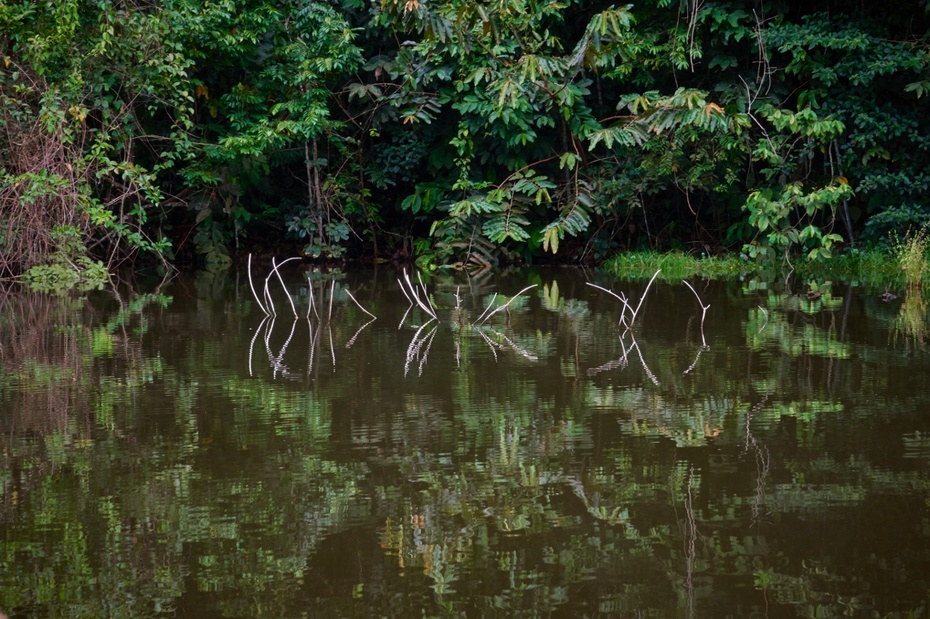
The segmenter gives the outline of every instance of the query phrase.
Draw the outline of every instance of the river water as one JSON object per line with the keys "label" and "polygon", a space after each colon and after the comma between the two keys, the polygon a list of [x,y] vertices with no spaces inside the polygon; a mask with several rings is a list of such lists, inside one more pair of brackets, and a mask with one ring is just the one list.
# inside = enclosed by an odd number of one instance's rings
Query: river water
{"label": "river water", "polygon": [[[0,302],[0,611],[15,617],[708,617],[916,617],[930,614],[930,332],[926,302],[916,295],[884,301],[879,293],[845,285],[742,282],[623,282],[593,271],[536,269],[482,274],[443,272],[426,277],[392,268],[319,272],[290,264],[267,280],[276,316],[269,319],[253,296],[246,271],[178,277],[157,290],[105,292],[67,301],[6,292]],[[260,299],[271,265],[252,269]]]}

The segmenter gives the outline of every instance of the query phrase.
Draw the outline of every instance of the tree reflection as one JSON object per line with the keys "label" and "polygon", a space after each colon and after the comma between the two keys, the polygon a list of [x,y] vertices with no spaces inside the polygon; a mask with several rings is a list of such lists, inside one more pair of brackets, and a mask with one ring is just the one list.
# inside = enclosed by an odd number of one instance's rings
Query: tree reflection
{"label": "tree reflection", "polygon": [[[474,282],[454,273],[409,278],[421,299],[395,329],[409,303],[393,277],[317,276],[302,287],[288,282],[299,317],[260,317],[247,282],[223,292],[176,298],[43,305],[37,297],[9,297],[3,302],[0,395],[5,410],[0,490],[2,494],[0,607],[13,616],[587,616],[724,616],[730,614],[828,616],[925,612],[922,507],[930,495],[925,428],[928,360],[887,344],[894,316],[878,334],[875,317],[858,310],[856,294],[815,312],[779,292],[710,285],[692,290],[654,284],[631,325],[617,325],[617,300],[586,285],[586,279],[561,271]],[[525,291],[502,299],[497,291]]]}

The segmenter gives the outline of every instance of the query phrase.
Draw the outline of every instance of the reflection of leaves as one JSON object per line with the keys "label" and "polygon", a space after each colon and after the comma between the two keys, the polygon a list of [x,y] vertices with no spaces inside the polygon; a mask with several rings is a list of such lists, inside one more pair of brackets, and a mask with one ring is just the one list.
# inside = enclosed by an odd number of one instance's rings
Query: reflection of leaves
{"label": "reflection of leaves", "polygon": [[[320,616],[546,615],[627,614],[636,607],[661,616],[683,615],[685,570],[694,565],[696,610],[713,594],[731,600],[719,583],[723,577],[743,588],[764,584],[770,599],[789,601],[813,617],[813,600],[835,599],[837,584],[855,572],[842,555],[815,564],[784,523],[838,521],[839,510],[893,497],[930,496],[921,461],[928,457],[919,417],[924,395],[875,397],[890,362],[925,369],[921,358],[876,346],[839,343],[834,333],[780,307],[750,311],[744,327],[714,332],[757,347],[721,346],[705,351],[696,370],[683,379],[681,372],[694,357],[694,344],[672,343],[646,320],[636,326],[644,355],[663,381],[657,388],[627,370],[585,378],[588,359],[610,359],[617,350],[615,311],[592,309],[552,281],[503,328],[501,319],[480,331],[500,348],[509,342],[541,358],[531,365],[510,348],[496,366],[472,321],[442,321],[432,354],[448,381],[399,381],[403,353],[413,334],[376,323],[341,354],[350,358],[338,377],[323,373],[302,385],[246,377],[245,352],[255,320],[240,311],[249,304],[204,294],[192,316],[163,311],[166,328],[149,328],[143,345],[128,351],[112,331],[112,356],[92,357],[108,349],[95,324],[53,333],[76,351],[77,364],[41,357],[13,369],[38,373],[3,382],[2,398],[36,378],[68,393],[64,403],[92,413],[87,422],[76,413],[41,436],[10,433],[0,460],[0,498],[8,505],[0,563],[13,585],[0,587],[0,606],[40,607],[30,591],[91,616],[168,614],[197,587],[203,608],[231,616],[291,616],[304,611],[310,594]],[[848,442],[823,440],[842,425],[864,435],[901,414],[891,445],[907,460],[904,470],[848,454]],[[828,364],[845,385],[838,396],[825,381],[796,385],[807,356],[859,356],[871,352],[881,362]],[[900,587],[920,587],[918,552],[898,559],[878,548],[875,561],[900,560]],[[771,474],[762,488],[751,441],[760,449],[772,446]],[[694,523],[701,543],[687,551],[686,499],[695,498]],[[453,370],[451,356],[450,330],[461,344],[462,365]],[[290,333],[290,320],[274,337],[274,352]],[[766,517],[759,529],[752,517],[757,499]],[[334,337],[342,342],[356,330],[353,323]],[[380,374],[365,362],[384,357]],[[591,587],[582,603],[575,592]],[[858,512],[871,525],[871,509]],[[345,540],[361,540],[349,553]]]}
{"label": "reflection of leaves", "polygon": [[904,336],[907,341],[919,348],[923,348],[930,340],[930,316],[925,299],[922,292],[907,292],[894,324],[895,332]]}
{"label": "reflection of leaves", "polygon": [[797,325],[790,324],[786,315],[779,311],[765,311],[760,308],[751,308],[746,323],[746,340],[751,349],[758,350],[773,348],[792,357],[807,355],[847,359],[851,354],[849,345],[837,340],[837,334],[832,330],[825,330],[807,322]]}
{"label": "reflection of leaves", "polygon": [[550,283],[544,285],[540,294],[543,306],[546,310],[558,313],[568,318],[576,323],[590,316],[590,309],[587,301],[579,299],[566,298],[560,295],[558,281],[554,280]]}
{"label": "reflection of leaves", "polygon": [[843,411],[844,407],[841,402],[819,401],[807,401],[805,402],[776,403],[771,406],[763,409],[762,417],[769,417],[773,420],[777,420],[783,417],[790,417],[807,422],[811,422],[816,421],[822,414],[839,413]]}

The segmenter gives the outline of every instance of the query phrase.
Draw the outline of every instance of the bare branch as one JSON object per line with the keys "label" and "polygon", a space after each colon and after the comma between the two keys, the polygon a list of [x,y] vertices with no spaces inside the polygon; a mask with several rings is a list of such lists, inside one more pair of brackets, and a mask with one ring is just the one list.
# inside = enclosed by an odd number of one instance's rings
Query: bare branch
{"label": "bare branch", "polygon": [[370,316],[374,319],[378,318],[375,316],[361,305],[355,298],[347,288],[344,290],[351,300],[365,313]]}
{"label": "bare branch", "polygon": [[505,309],[514,301],[525,292],[537,286],[537,284],[533,284],[526,287],[519,292],[503,305],[497,308],[491,312],[482,320],[480,324],[484,324],[488,320],[496,313]]}

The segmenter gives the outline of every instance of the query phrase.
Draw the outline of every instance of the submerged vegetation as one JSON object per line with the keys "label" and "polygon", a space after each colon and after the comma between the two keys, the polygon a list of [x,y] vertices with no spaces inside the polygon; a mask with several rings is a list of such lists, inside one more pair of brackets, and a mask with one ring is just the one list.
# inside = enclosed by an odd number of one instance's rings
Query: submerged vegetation
{"label": "submerged vegetation", "polygon": [[21,278],[37,266],[30,281],[96,279],[91,267],[200,265],[225,268],[244,250],[319,259],[418,259],[421,266],[554,261],[597,263],[622,251],[680,250],[699,255],[742,254],[767,268],[803,268],[803,260],[823,261],[840,253],[882,247],[891,232],[918,229],[930,219],[930,151],[929,5],[921,0],[886,4],[814,0],[682,2],[651,0],[629,5],[571,0],[563,3],[384,0],[253,0],[249,2],[182,0],[41,0],[0,5],[0,277]]}

